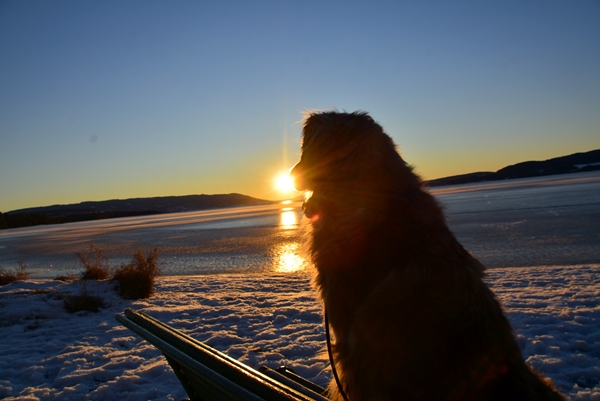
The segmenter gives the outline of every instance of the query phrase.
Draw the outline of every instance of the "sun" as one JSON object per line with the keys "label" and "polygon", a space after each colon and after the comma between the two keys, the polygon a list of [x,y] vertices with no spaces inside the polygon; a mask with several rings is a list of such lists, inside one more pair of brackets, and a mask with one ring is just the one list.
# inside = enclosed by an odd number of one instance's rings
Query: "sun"
{"label": "sun", "polygon": [[293,179],[291,177],[288,172],[282,172],[277,175],[274,181],[275,187],[279,192],[288,194],[296,191],[294,187]]}

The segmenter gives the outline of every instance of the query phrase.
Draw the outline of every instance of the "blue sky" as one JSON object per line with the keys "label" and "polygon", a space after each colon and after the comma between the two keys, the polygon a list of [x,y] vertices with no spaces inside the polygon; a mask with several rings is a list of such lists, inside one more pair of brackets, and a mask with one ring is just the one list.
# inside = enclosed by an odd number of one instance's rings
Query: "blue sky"
{"label": "blue sky", "polygon": [[274,175],[292,166],[298,157],[302,112],[308,109],[366,110],[395,139],[404,157],[426,179],[477,171],[492,171],[524,160],[538,160],[600,148],[600,1],[302,1],[130,1],[0,1],[0,212],[29,207],[119,198],[236,192],[267,199],[280,199],[287,196],[273,189]]}

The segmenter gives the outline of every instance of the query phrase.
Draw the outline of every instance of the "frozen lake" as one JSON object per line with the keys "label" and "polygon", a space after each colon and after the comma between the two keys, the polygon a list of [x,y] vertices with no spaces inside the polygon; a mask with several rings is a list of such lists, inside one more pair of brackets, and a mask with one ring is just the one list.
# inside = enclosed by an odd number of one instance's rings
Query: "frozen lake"
{"label": "frozen lake", "polygon": [[[147,250],[158,247],[165,275],[225,273],[288,272],[303,270],[308,266],[299,252],[302,240],[299,228],[302,224],[301,202],[292,203],[168,214],[6,230],[0,231],[0,267],[15,268],[18,260],[23,260],[34,278],[50,278],[59,274],[78,273],[82,268],[75,255],[76,251],[85,251],[91,242],[104,249],[113,267],[129,261],[134,251],[141,248]],[[600,263],[600,172],[434,188],[430,191],[445,205],[450,226],[463,245],[489,267],[504,267]]]}

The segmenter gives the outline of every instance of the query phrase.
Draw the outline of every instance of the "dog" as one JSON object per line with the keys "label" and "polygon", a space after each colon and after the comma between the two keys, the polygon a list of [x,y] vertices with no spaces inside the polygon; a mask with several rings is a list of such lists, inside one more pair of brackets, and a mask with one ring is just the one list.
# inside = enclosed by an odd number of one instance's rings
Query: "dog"
{"label": "dog", "polygon": [[500,400],[566,400],[551,383],[526,365],[517,344],[511,327],[498,300],[482,280],[485,267],[462,247],[448,227],[441,206],[425,189],[422,181],[400,155],[391,137],[365,112],[318,111],[309,113],[304,121],[300,159],[290,173],[297,189],[307,192],[302,211],[310,221],[309,257],[316,268],[314,284],[322,302],[335,339],[333,346],[334,368],[339,374],[341,390],[333,379],[328,388],[332,400],[342,400],[344,393],[350,401],[377,400],[493,401]]}

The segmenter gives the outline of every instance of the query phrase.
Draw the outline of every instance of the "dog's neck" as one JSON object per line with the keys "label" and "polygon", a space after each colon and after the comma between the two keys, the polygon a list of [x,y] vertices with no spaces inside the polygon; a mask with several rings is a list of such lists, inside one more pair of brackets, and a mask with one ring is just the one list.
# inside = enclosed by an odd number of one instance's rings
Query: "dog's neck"
{"label": "dog's neck", "polygon": [[[435,201],[429,194],[419,188],[414,189],[394,188],[385,192],[363,192],[356,190],[314,191],[303,206],[306,215],[311,219],[312,231],[311,247],[312,259],[318,273],[315,282],[321,291],[347,291],[342,294],[322,292],[322,297],[328,309],[333,308],[343,309],[343,313],[352,313],[366,295],[361,292],[365,288],[371,287],[385,279],[378,268],[378,264],[387,262],[382,257],[394,257],[393,253],[397,249],[402,249],[404,260],[411,260],[412,252],[418,252],[418,247],[411,246],[414,236],[433,230],[427,217],[414,212],[416,206]],[[344,299],[344,303],[327,305],[329,300]],[[332,323],[335,327],[335,311],[332,309]],[[335,281],[344,282],[342,286],[331,285]],[[436,221],[442,220],[441,216],[434,216]],[[343,196],[348,194],[355,196]]]}

